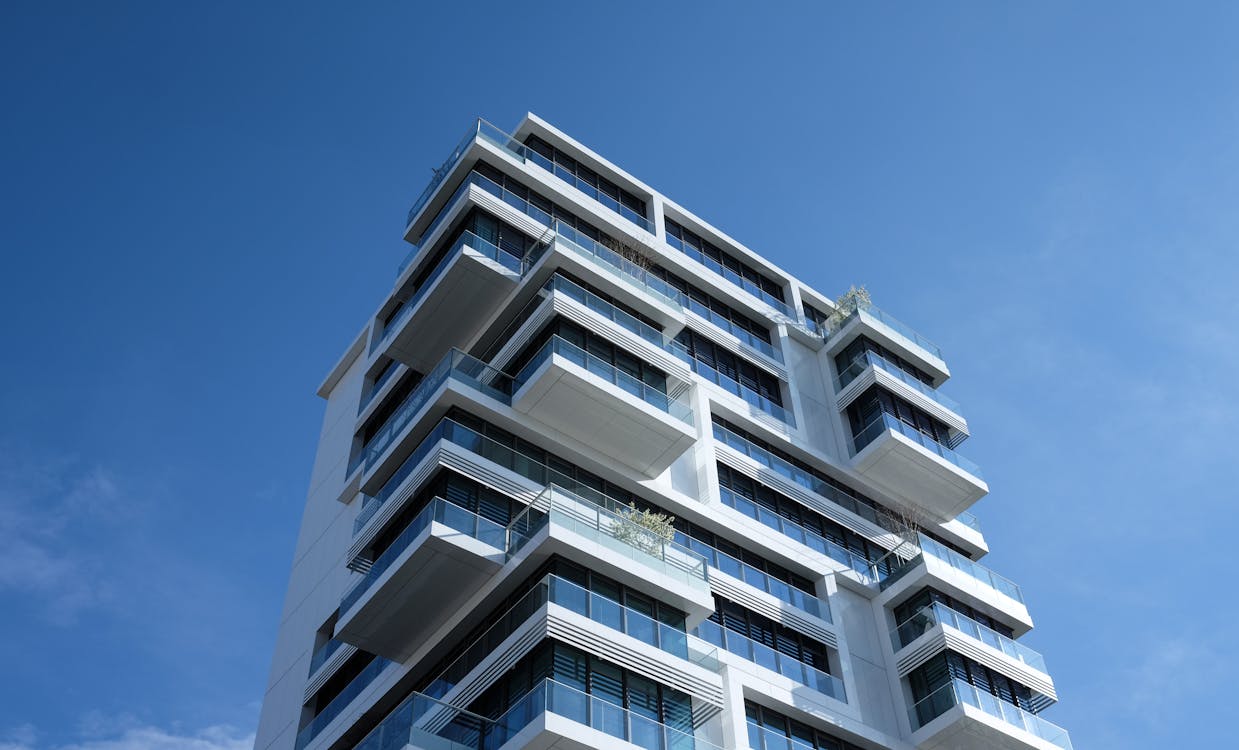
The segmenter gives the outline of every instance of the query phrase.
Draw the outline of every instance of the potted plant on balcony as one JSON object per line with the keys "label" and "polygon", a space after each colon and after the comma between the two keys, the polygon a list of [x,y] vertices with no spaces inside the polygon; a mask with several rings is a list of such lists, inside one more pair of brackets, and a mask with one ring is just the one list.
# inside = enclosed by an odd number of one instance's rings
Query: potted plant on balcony
{"label": "potted plant on balcony", "polygon": [[861,285],[860,287],[851,286],[848,291],[835,300],[835,308],[826,319],[825,324],[828,335],[837,331],[849,317],[859,309],[866,309],[872,304],[870,295],[865,286]]}
{"label": "potted plant on balcony", "polygon": [[638,509],[634,503],[630,503],[627,507],[620,510],[617,514],[621,520],[614,530],[614,537],[648,554],[659,555],[663,546],[674,538],[674,517],[667,514]]}

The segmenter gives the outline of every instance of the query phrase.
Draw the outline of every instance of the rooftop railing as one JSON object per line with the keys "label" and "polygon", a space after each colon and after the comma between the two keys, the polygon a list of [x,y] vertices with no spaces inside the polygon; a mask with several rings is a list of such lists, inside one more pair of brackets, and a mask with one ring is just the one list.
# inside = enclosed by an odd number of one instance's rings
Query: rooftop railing
{"label": "rooftop railing", "polygon": [[893,431],[903,435],[930,452],[941,457],[950,463],[979,479],[984,479],[979,466],[956,451],[885,411],[881,411],[863,428],[855,434],[853,456],[862,450],[883,433],[887,431]]}
{"label": "rooftop railing", "polygon": [[1048,673],[1044,657],[1038,652],[991,628],[961,614],[939,602],[935,602],[918,611],[891,631],[892,644],[896,651],[908,645],[939,623],[963,633],[1002,652],[1008,656],[1044,673]]}
{"label": "rooftop railing", "polygon": [[962,414],[959,403],[905,371],[889,360],[874,352],[866,350],[853,360],[839,375],[835,382],[836,393],[840,392],[866,369],[870,366],[883,371],[916,390],[947,409],[957,414]]}
{"label": "rooftop railing", "polygon": [[841,679],[730,629],[724,628],[714,621],[706,620],[697,627],[696,634],[703,640],[749,661],[771,670],[835,699],[847,702],[845,686]]}
{"label": "rooftop railing", "polygon": [[966,705],[976,708],[1017,728],[1022,729],[1065,750],[1073,750],[1068,731],[989,692],[983,691],[961,679],[956,678],[936,690],[915,704],[908,712],[914,729],[919,729],[955,706]]}
{"label": "rooftop railing", "polygon": [[512,386],[514,393],[522,387],[544,362],[557,355],[614,385],[619,389],[685,423],[692,424],[692,411],[690,405],[622,370],[558,336],[553,336],[532,358],[513,379]]}
{"label": "rooftop railing", "polygon": [[369,568],[342,598],[339,611],[346,614],[368,590],[434,521],[500,550],[507,547],[507,533],[504,526],[442,498],[436,497],[427,505],[371,564]]}

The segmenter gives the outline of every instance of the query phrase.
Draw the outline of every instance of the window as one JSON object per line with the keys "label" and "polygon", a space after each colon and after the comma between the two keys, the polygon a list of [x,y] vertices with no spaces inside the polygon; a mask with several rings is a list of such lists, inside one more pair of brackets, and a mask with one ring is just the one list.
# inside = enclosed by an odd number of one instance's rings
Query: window
{"label": "window", "polygon": [[636,195],[620,187],[538,136],[530,135],[524,143],[534,152],[533,161],[612,210],[632,220],[644,229],[649,227],[646,217],[646,203]]}
{"label": "window", "polygon": [[785,301],[782,285],[733,255],[706,241],[696,234],[670,219],[665,219],[667,242],[677,249],[762,299],[774,303],[781,307]]}
{"label": "window", "polygon": [[908,401],[874,384],[849,405],[847,411],[857,452],[877,436],[863,434],[866,428],[883,413],[890,415],[946,448],[953,449],[961,443],[965,436],[961,433],[953,432],[947,425]]}

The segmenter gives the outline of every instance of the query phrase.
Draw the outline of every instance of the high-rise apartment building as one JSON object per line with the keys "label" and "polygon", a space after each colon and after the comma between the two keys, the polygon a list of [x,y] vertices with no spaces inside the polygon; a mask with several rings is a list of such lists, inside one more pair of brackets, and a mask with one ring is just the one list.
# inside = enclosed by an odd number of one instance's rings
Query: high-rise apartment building
{"label": "high-rise apartment building", "polygon": [[257,750],[611,748],[1031,749],[1070,748],[1068,734],[1039,715],[1057,698],[1043,658],[1018,640],[1033,625],[1018,586],[977,562],[988,550],[970,506],[989,491],[979,469],[956,451],[969,429],[959,405],[938,390],[950,373],[939,348],[858,294],[836,304],[534,115],[508,134],[480,120],[454,150],[409,212],[404,238],[413,245],[391,289],[318,390],[327,406],[256,743]]}

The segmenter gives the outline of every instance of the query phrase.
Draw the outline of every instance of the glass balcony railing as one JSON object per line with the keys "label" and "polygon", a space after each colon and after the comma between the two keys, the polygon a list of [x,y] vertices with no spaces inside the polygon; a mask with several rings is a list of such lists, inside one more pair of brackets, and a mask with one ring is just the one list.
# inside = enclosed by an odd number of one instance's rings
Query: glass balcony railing
{"label": "glass balcony railing", "polygon": [[701,250],[669,234],[666,239],[670,245],[736,286],[756,297],[786,317],[794,317],[784,301],[762,288],[756,283],[743,277],[735,271],[726,267],[719,262],[703,254]]}
{"label": "glass balcony railing", "polygon": [[977,532],[981,532],[981,528],[979,520],[974,514],[965,511],[958,514],[955,518],[955,520]]}
{"label": "glass balcony railing", "polygon": [[522,387],[540,366],[554,355],[560,356],[633,396],[683,422],[692,424],[692,411],[690,405],[669,395],[664,391],[650,385],[591,354],[558,336],[554,336],[541,348],[513,379],[512,386],[514,393]]}
{"label": "glass balcony railing", "polygon": [[584,193],[590,198],[630,221],[651,234],[655,234],[654,223],[643,215],[602,191],[563,166],[554,164],[551,160],[530,148],[524,146],[526,158]]}
{"label": "glass balcony railing", "polygon": [[511,739],[522,729],[544,713],[552,713],[589,727],[636,746],[653,750],[721,750],[720,746],[700,736],[693,728],[689,706],[684,707],[683,724],[675,727],[628,709],[598,695],[592,695],[560,682],[548,678],[540,682],[489,727],[483,742],[485,749],[498,748]]}
{"label": "glass balcony railing", "polygon": [[725,487],[720,487],[720,499],[726,505],[749,517],[754,519],[796,541],[847,566],[868,582],[877,563],[849,550],[843,546],[825,538],[813,531],[791,521],[765,507],[757,504]]}
{"label": "glass balcony railing", "polygon": [[683,301],[687,309],[729,334],[737,338],[743,346],[753,350],[778,363],[784,363],[783,354],[770,343],[732,321],[718,312],[690,297],[686,297]]}
{"label": "glass balcony railing", "polygon": [[939,688],[915,704],[909,711],[912,726],[918,730],[956,705],[967,705],[978,709],[1015,727],[1026,731],[1065,750],[1073,750],[1068,731],[986,691],[981,690],[965,681],[957,678]]}
{"label": "glass balcony railing", "polygon": [[913,329],[876,306],[870,304],[866,306],[860,306],[833,326],[828,326],[825,336],[827,340],[845,326],[855,317],[865,317],[872,323],[882,326],[911,341],[938,359],[944,359],[939,347],[918,333]]}
{"label": "glass balcony railing", "polygon": [[884,411],[880,413],[855,435],[853,455],[857,454],[886,431],[898,432],[928,451],[939,456],[978,479],[983,479],[979,466],[951,448],[946,446],[912,426],[907,424],[895,416]]}
{"label": "glass balcony railing", "polygon": [[373,562],[367,572],[350,588],[341,601],[340,612],[346,613],[433,522],[437,522],[500,550],[507,549],[507,529],[503,526],[442,498],[434,498],[409,524]]}
{"label": "glass balcony railing", "polygon": [[963,633],[1043,673],[1048,673],[1044,658],[1040,653],[991,628],[961,614],[941,603],[935,602],[920,610],[891,631],[892,643],[896,651],[908,645],[939,623]]}
{"label": "glass balcony railing", "polygon": [[394,362],[390,362],[389,364],[375,380],[360,402],[358,410],[358,414],[362,413],[384,386],[396,373],[402,369],[398,363]]}
{"label": "glass balcony railing", "polygon": [[884,590],[923,561],[922,556],[929,556],[947,564],[995,590],[1019,602],[1024,603],[1021,590],[1017,584],[957,552],[921,534],[918,541],[921,553],[904,563],[881,582],[881,586]]}
{"label": "glass balcony railing", "polygon": [[880,512],[873,506],[863,502],[826,481],[759,446],[740,435],[715,422],[713,426],[713,435],[716,440],[739,452],[779,475],[868,521],[896,533],[902,533],[902,529],[886,512]]}
{"label": "glass balcony railing", "polygon": [[828,622],[833,621],[829,607],[823,607],[819,599],[813,593],[800,589],[697,539],[683,535],[677,534],[685,539],[686,545],[704,557],[708,565],[720,571],[805,612]]}
{"label": "glass balcony railing", "polygon": [[495,623],[476,639],[424,689],[428,695],[438,699],[444,697],[506,639],[547,603],[557,604],[612,629],[660,649],[666,653],[715,671],[718,667],[717,651],[713,649],[690,648],[686,632],[668,624],[658,622],[616,601],[584,588],[555,575],[548,575],[538,582],[511,607],[495,619]]}
{"label": "glass balcony railing", "polygon": [[556,274],[550,278],[544,288],[548,291],[557,292],[566,296],[650,343],[668,352],[682,351],[682,346],[664,336],[661,330],[644,322],[577,284],[560,275]]}
{"label": "glass balcony railing", "polygon": [[838,678],[737,632],[723,627],[710,619],[697,626],[696,634],[703,640],[749,661],[771,670],[835,699],[847,702],[844,683]]}
{"label": "glass balcony railing", "polygon": [[423,693],[414,692],[392,711],[352,749],[355,750],[400,750],[408,746],[415,748],[435,748],[439,750],[480,750],[485,728],[492,723],[489,719],[443,702]]}
{"label": "glass balcony railing", "polygon": [[380,657],[375,657],[362,671],[305,726],[298,732],[295,742],[295,750],[302,750],[336,718],[367,688],[394,663]]}
{"label": "glass balcony railing", "polygon": [[694,372],[710,382],[739,397],[751,406],[769,415],[791,427],[796,427],[796,420],[792,413],[780,405],[749,387],[694,358],[689,358],[688,363]]}
{"label": "glass balcony railing", "polygon": [[461,381],[503,403],[509,403],[512,390],[511,378],[501,371],[480,360],[453,348],[422,380],[389,417],[363,448],[364,461],[367,471],[384,455],[398,435],[405,429],[431,396],[449,379]]}
{"label": "glass balcony railing", "polygon": [[345,643],[334,639],[330,639],[324,643],[312,654],[308,674],[312,675]]}
{"label": "glass balcony railing", "polygon": [[839,392],[870,366],[882,370],[926,396],[940,405],[957,414],[963,414],[958,402],[913,376],[885,358],[872,351],[865,351],[843,370],[835,381],[835,391]]}
{"label": "glass balcony railing", "polygon": [[424,280],[395,316],[384,325],[382,336],[372,337],[371,353],[401,327],[414,312],[445,271],[466,247],[499,263],[513,272],[520,273],[522,268],[522,260],[512,255],[470,231],[465,231]]}
{"label": "glass balcony railing", "polygon": [[566,489],[551,484],[509,526],[509,557],[542,528],[549,524],[564,528],[585,537],[641,566],[635,570],[655,572],[696,588],[708,588],[706,562],[702,555],[675,542],[661,538],[654,532],[634,522],[626,515],[635,511],[623,507],[614,511],[593,503]]}
{"label": "glass balcony railing", "polygon": [[1020,588],[1015,583],[957,552],[934,540],[921,535],[918,542],[923,554],[927,554],[949,564],[953,567],[966,573],[972,577],[1017,601],[1024,602]]}
{"label": "glass balcony railing", "polygon": [[557,220],[551,221],[548,214],[546,222],[554,231],[554,240],[558,240],[568,249],[606,271],[609,275],[617,276],[625,283],[636,286],[639,290],[676,309],[683,309],[686,296],[678,289],[621,253]]}

